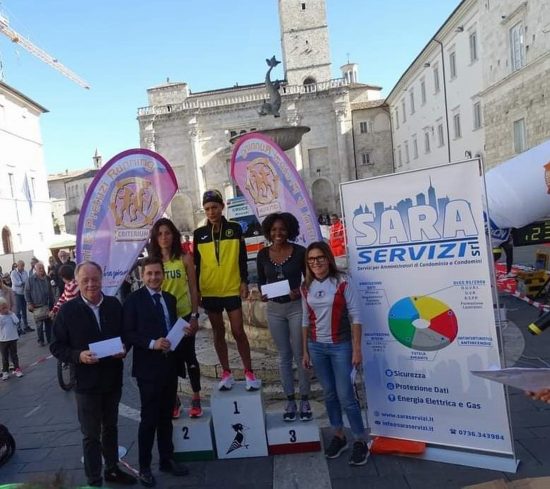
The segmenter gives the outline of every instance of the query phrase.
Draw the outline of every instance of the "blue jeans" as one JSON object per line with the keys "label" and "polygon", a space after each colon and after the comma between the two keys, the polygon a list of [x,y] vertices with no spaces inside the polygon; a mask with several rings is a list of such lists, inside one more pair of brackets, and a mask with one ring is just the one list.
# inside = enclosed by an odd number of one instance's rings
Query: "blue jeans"
{"label": "blue jeans", "polygon": [[15,293],[16,303],[16,314],[21,322],[20,327],[24,328],[28,328],[27,311],[27,305],[24,294],[19,294]]}
{"label": "blue jeans", "polygon": [[333,344],[308,341],[308,346],[311,360],[316,374],[323,388],[326,408],[330,423],[333,428],[338,429],[343,428],[342,409],[346,414],[354,437],[362,439],[365,435],[365,428],[359,404],[355,396],[350,376],[352,368],[352,348],[351,341]]}

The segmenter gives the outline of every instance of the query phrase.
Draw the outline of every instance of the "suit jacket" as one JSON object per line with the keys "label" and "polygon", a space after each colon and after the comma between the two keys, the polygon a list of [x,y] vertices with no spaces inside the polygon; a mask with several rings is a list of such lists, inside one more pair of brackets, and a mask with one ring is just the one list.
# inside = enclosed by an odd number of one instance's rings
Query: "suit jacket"
{"label": "suit jacket", "polygon": [[93,312],[79,294],[76,298],[64,304],[58,312],[54,325],[54,340],[50,347],[51,353],[57,358],[64,362],[73,362],[76,366],[76,392],[83,393],[102,393],[111,392],[122,387],[123,360],[111,357],[101,358],[97,364],[82,364],[79,359],[81,351],[89,349],[89,344],[95,342],[111,338],[122,336],[122,306],[116,298],[109,296],[104,296],[100,309],[100,328]]}
{"label": "suit jacket", "polygon": [[[153,381],[163,379],[169,376],[176,376],[176,357],[173,352],[165,353],[159,350],[153,350],[149,348],[151,341],[167,335],[165,325],[158,315],[153,298],[146,287],[142,287],[128,296],[124,304],[124,342],[134,347],[133,352],[132,375],[140,379]],[[161,292],[168,309],[171,326],[177,321],[176,303],[176,297],[166,292]]]}

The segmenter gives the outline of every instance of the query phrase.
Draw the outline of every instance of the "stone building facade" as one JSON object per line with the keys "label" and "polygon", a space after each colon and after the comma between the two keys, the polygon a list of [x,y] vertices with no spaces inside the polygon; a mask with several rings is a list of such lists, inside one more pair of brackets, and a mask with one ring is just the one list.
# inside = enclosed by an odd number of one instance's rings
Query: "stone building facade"
{"label": "stone building facade", "polygon": [[[357,82],[357,66],[349,63],[342,67],[342,78],[332,79],[327,25],[324,0],[310,0],[303,2],[292,0],[279,0],[284,77],[280,91],[282,98],[281,117],[259,116],[258,110],[268,97],[264,83],[193,93],[186,83],[168,83],[148,90],[149,106],[138,109],[141,146],[159,152],[171,163],[177,176],[179,189],[167,212],[182,230],[192,230],[203,217],[200,199],[203,191],[208,188],[218,188],[228,199],[238,192],[230,178],[231,137],[250,131],[300,125],[308,126],[312,130],[303,136],[302,142],[287,153],[301,175],[312,197],[318,212],[340,212],[339,183],[355,179],[358,175],[355,144],[357,140],[353,130],[354,120],[362,117],[354,118],[354,107],[359,107],[358,111],[372,110],[361,105],[380,100],[380,87]],[[361,168],[360,175],[365,176],[392,171],[391,145],[389,125],[378,134],[377,144],[385,145],[376,164]],[[272,79],[277,78],[277,68],[273,70]]]}
{"label": "stone building facade", "polygon": [[39,117],[48,110],[7,84],[0,82],[0,227],[2,240],[0,250],[0,266],[7,271],[15,259],[22,257],[26,262],[34,253],[39,259],[46,260],[48,255],[48,245],[53,234],[51,219],[51,207],[48,194],[47,179],[43,156],[43,148]]}

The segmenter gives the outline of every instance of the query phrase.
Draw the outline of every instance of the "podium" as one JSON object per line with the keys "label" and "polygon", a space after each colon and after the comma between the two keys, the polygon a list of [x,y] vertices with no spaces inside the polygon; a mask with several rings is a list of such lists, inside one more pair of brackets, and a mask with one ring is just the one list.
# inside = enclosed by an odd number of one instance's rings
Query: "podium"
{"label": "podium", "polygon": [[173,421],[173,429],[174,459],[180,462],[214,460],[215,455],[212,438],[212,417],[210,409],[204,409],[202,418],[182,418]]}
{"label": "podium", "polygon": [[319,426],[315,420],[303,422],[298,419],[293,422],[285,422],[282,418],[282,413],[267,413],[266,420],[268,447],[268,451],[270,455],[274,455],[320,451],[321,446]]}
{"label": "podium", "polygon": [[219,459],[245,458],[250,457],[264,456],[268,454],[265,429],[265,417],[262,399],[261,389],[257,391],[246,391],[244,382],[236,382],[230,391],[213,391],[211,399],[211,406],[216,448]]}

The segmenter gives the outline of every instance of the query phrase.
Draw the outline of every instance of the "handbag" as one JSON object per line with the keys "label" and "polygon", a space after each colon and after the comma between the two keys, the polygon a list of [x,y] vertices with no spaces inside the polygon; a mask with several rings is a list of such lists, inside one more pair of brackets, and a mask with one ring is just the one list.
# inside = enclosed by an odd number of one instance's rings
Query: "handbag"
{"label": "handbag", "polygon": [[32,313],[35,321],[42,321],[48,318],[49,316],[49,307],[46,305],[35,307]]}

